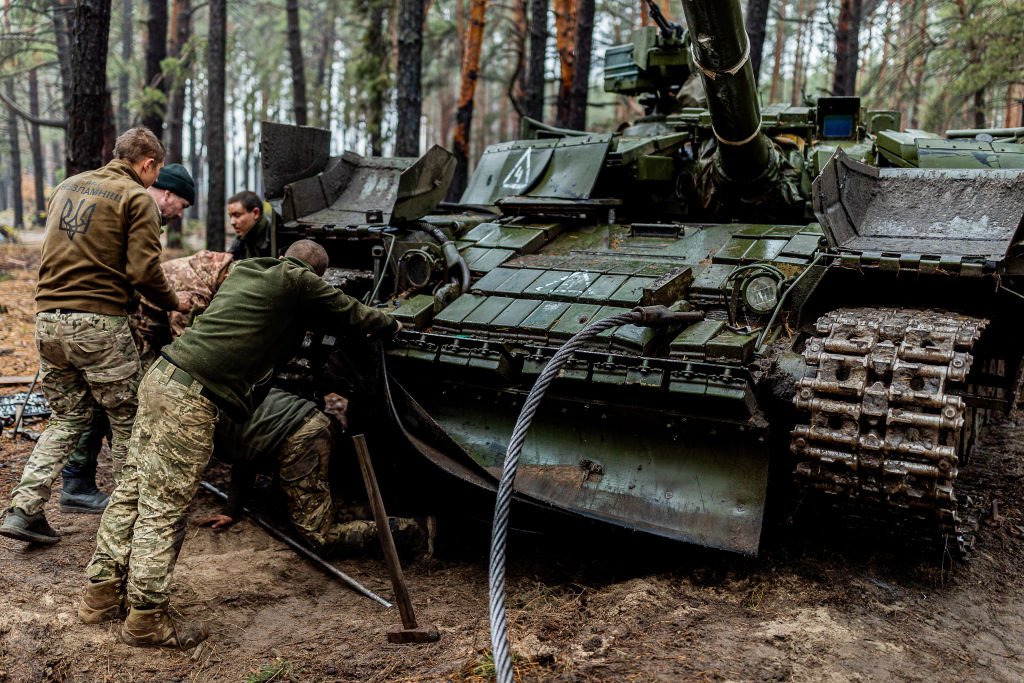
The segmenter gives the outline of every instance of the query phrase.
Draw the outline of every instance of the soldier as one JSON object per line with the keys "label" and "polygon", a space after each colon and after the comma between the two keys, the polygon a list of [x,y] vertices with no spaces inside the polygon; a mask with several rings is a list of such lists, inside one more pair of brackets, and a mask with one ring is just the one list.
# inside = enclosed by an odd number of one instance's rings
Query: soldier
{"label": "soldier", "polygon": [[195,183],[189,172],[182,164],[172,163],[163,167],[157,179],[148,190],[156,202],[164,225],[174,219],[182,217],[185,209],[189,208],[195,201]]}
{"label": "soldier", "polygon": [[[358,553],[374,547],[377,541],[376,525],[372,521],[339,518],[332,499],[329,481],[329,463],[334,444],[332,420],[311,401],[274,387],[247,421],[239,423],[222,416],[215,432],[215,456],[232,463],[231,484],[225,512],[200,520],[199,524],[225,529],[239,519],[244,498],[252,492],[258,470],[276,475],[293,524],[306,542],[316,550],[327,553]],[[430,558],[436,525],[432,518],[413,519],[391,518],[389,522],[398,546],[413,557]]]}
{"label": "soldier", "polygon": [[363,305],[326,283],[321,277],[327,266],[326,251],[314,242],[302,240],[291,245],[283,258],[253,258],[236,263],[204,314],[183,335],[164,348],[162,356],[147,373],[139,386],[139,411],[132,433],[128,460],[101,521],[95,553],[87,569],[89,580],[78,611],[85,624],[116,619],[125,600],[130,609],[119,633],[121,641],[136,646],[192,647],[207,637],[203,628],[171,617],[167,610],[170,579],[185,529],[185,515],[212,451],[214,430],[220,413],[242,422],[249,418],[259,401],[257,395],[280,359],[297,348],[308,324],[339,334],[350,328],[377,335],[394,335],[402,326],[390,315]]}
{"label": "soldier", "polygon": [[188,309],[188,300],[180,301],[168,284],[160,267],[160,217],[155,203],[146,190],[157,178],[163,164],[164,150],[159,140],[146,128],[134,128],[121,135],[115,142],[114,160],[102,168],[74,176],[61,183],[49,198],[46,229],[35,296],[37,312],[35,341],[39,352],[43,391],[54,414],[31,455],[19,483],[12,492],[12,505],[0,529],[2,535],[31,543],[53,544],[60,538],[48,524],[43,511],[54,479],[91,421],[95,403],[107,412],[113,432],[112,454],[116,478],[126,457],[128,440],[137,405],[136,392],[140,378],[139,358],[124,309],[134,288],[165,310]]}
{"label": "soldier", "polygon": [[272,249],[273,213],[268,203],[262,201],[255,192],[244,190],[230,197],[227,202],[227,210],[231,225],[237,234],[229,250],[233,257],[237,260],[262,256],[273,256]]}
{"label": "soldier", "polygon": [[[109,499],[97,486],[95,478],[98,455],[101,449],[103,435],[107,434],[108,442],[112,440],[109,431],[109,424],[103,411],[97,406],[94,413],[93,425],[81,438],[77,446],[68,459],[61,473],[62,481],[60,504],[62,512],[100,514],[105,508]],[[147,190],[156,203],[163,223],[182,216],[184,211],[195,201],[195,184],[189,172],[180,164],[168,164],[161,169],[156,181]],[[146,348],[140,337],[136,336],[143,374],[155,357],[147,358]],[[175,287],[177,292],[188,287]],[[167,264],[163,265],[166,276]],[[180,312],[170,314],[180,316]]]}

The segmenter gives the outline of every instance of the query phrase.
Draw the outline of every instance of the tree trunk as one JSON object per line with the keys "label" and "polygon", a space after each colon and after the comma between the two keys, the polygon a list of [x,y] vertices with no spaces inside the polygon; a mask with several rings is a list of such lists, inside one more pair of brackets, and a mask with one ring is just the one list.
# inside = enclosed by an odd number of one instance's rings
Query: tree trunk
{"label": "tree trunk", "polygon": [[770,0],[747,0],[745,26],[749,41],[749,57],[751,62],[755,83],[759,81],[759,74],[762,62],[763,47],[766,35],[766,27]]}
{"label": "tree trunk", "polygon": [[973,124],[975,128],[986,128],[986,116],[985,89],[981,88],[973,92],[972,102],[973,120]]}
{"label": "tree trunk", "polygon": [[930,40],[927,31],[928,21],[927,0],[921,0],[915,6],[919,4],[920,20],[918,27],[918,53],[915,59],[915,68],[912,86],[912,93],[911,114],[908,118],[909,122],[909,127],[916,128],[920,127],[921,117],[921,102],[923,95],[923,85],[927,56],[926,46]]}
{"label": "tree trunk", "polygon": [[[8,207],[7,183],[4,178],[1,172],[0,175],[0,211],[6,211]],[[2,155],[0,155],[0,168],[2,168]]]}
{"label": "tree trunk", "polygon": [[170,25],[171,29],[170,56],[178,60],[178,65],[169,84],[169,98],[166,124],[168,133],[167,150],[167,163],[183,163],[183,140],[185,93],[188,69],[191,63],[191,54],[182,54],[191,34],[191,0],[173,0],[172,13]]}
{"label": "tree trunk", "polygon": [[774,103],[780,101],[782,89],[781,86],[781,71],[785,42],[785,18],[786,0],[781,0],[779,4],[778,15],[776,19],[775,30],[775,36],[774,57],[772,75],[769,98],[769,102]]}
{"label": "tree trunk", "polygon": [[55,186],[59,183],[58,174],[58,170],[62,164],[61,162],[64,157],[61,151],[61,146],[59,141],[55,139],[51,143],[50,155],[52,160],[50,181],[51,185]]}
{"label": "tree trunk", "polygon": [[123,0],[121,7],[122,14],[121,21],[121,66],[118,78],[118,129],[123,132],[132,126],[128,105],[130,97],[130,89],[129,66],[132,60],[133,52],[132,40],[134,31],[132,14],[133,0]]}
{"label": "tree trunk", "polygon": [[587,107],[595,9],[595,0],[577,0],[575,35],[575,64],[570,103],[570,112],[568,127],[577,130],[585,130],[586,124]]}
{"label": "tree trunk", "polygon": [[547,15],[548,0],[529,0],[530,24],[530,49],[528,61],[526,85],[524,95],[526,115],[540,121],[544,119],[543,110],[543,103],[545,84],[545,67],[546,47],[548,38]]}
{"label": "tree trunk", "polygon": [[188,158],[190,162],[190,173],[193,177],[196,189],[196,201],[192,206],[189,213],[189,219],[201,219],[201,201],[203,197],[202,154],[203,147],[202,140],[205,136],[205,131],[197,127],[196,104],[200,97],[196,80],[190,79],[186,86],[186,98],[189,105],[190,116],[188,117],[189,141],[189,151]]}
{"label": "tree trunk", "polygon": [[[14,108],[8,107],[8,124],[10,165],[9,163],[12,205],[14,216],[14,227],[21,229],[24,225],[24,212],[21,177],[22,173],[20,146],[20,138],[18,130],[19,120]],[[8,99],[13,102],[15,100],[13,79],[7,79],[4,85]]]}
{"label": "tree trunk", "polygon": [[832,87],[832,95],[837,96],[851,96],[855,94],[859,52],[859,37],[861,18],[862,0],[841,0],[839,17],[835,32],[835,70]]}
{"label": "tree trunk", "polygon": [[61,76],[61,92],[63,100],[63,108],[66,112],[70,106],[72,77],[71,66],[71,50],[69,44],[70,25],[68,17],[71,9],[70,0],[53,0],[51,4],[51,10],[53,18],[55,41],[57,52],[57,59]]}
{"label": "tree trunk", "polygon": [[[30,144],[33,161],[34,190],[35,198],[35,211],[31,221],[37,225],[41,225],[41,217],[45,212],[46,205],[44,194],[44,186],[45,172],[43,160],[43,148],[41,138],[41,130],[38,123],[32,123]],[[29,71],[29,105],[31,116],[38,118],[40,113],[37,68]]]}
{"label": "tree trunk", "polygon": [[[528,77],[526,63],[527,37],[529,33],[528,6],[528,0],[514,0],[512,11],[512,41],[515,60],[511,78],[507,88],[507,96],[501,100],[512,100],[516,105],[516,110],[524,111],[524,100]],[[498,135],[503,139],[511,139],[503,133],[506,123],[502,123],[502,130]],[[507,111],[507,107],[502,106],[503,110]]]}
{"label": "tree trunk", "polygon": [[257,112],[255,99],[257,94],[251,90],[246,93],[242,112],[244,131],[244,170],[242,184],[247,188],[256,189],[255,180],[254,158],[253,153],[257,151],[257,144],[254,140],[255,121]]}
{"label": "tree trunk", "polygon": [[807,0],[799,0],[798,5],[797,16],[796,48],[794,60],[790,97],[790,104],[796,106],[802,103],[802,96],[803,76],[805,67],[803,62],[805,38],[807,31],[806,26],[808,13]]}
{"label": "tree trunk", "polygon": [[420,122],[422,110],[422,88],[421,84],[424,11],[423,0],[399,0],[398,32],[397,85],[397,109],[396,156],[419,156],[420,144]]}
{"label": "tree trunk", "polygon": [[293,106],[296,125],[307,125],[307,105],[306,88],[302,48],[299,6],[298,0],[287,0],[286,4],[287,22],[287,35],[292,77],[293,93]]}
{"label": "tree trunk", "polygon": [[337,16],[337,7],[335,3],[328,3],[325,13],[324,22],[324,29],[321,35],[320,53],[318,57],[316,76],[314,87],[315,98],[316,124],[321,127],[330,129],[331,125],[333,72]]}
{"label": "tree trunk", "polygon": [[225,162],[226,158],[225,143],[226,42],[227,0],[210,0],[209,33],[207,52],[208,90],[205,117],[205,133],[209,172],[206,247],[212,251],[223,251],[225,247],[225,229],[224,204],[226,196]]}
{"label": "tree trunk", "polygon": [[877,73],[864,90],[863,95],[870,94],[875,96],[875,100],[880,100],[880,94],[888,90],[887,82],[890,57],[894,37],[892,21],[892,10],[893,0],[888,0],[885,23],[883,31],[883,45]]}
{"label": "tree trunk", "polygon": [[480,60],[486,11],[487,0],[471,0],[468,28],[466,32],[465,45],[461,72],[459,102],[455,118],[455,127],[453,135],[453,144],[456,167],[453,179],[447,195],[447,200],[457,202],[468,184],[469,167],[470,134],[473,117],[473,103],[479,72]]}
{"label": "tree trunk", "polygon": [[568,127],[571,112],[571,93],[574,76],[575,63],[573,51],[575,44],[575,0],[554,0],[556,28],[556,44],[560,65],[560,76],[556,114],[556,125],[560,127]]}
{"label": "tree trunk", "polygon": [[70,62],[72,78],[71,99],[68,109],[68,127],[66,151],[66,177],[99,167],[102,163],[105,112],[108,95],[106,88],[106,65],[111,7],[111,0],[78,0],[71,18]]}
{"label": "tree trunk", "polygon": [[1011,82],[1007,84],[1006,99],[1003,123],[1004,127],[1015,127],[1020,125],[1020,112],[1024,111],[1024,103],[1022,103],[1022,94],[1024,94],[1024,84]]}
{"label": "tree trunk", "polygon": [[114,111],[112,94],[108,88],[104,93],[103,137],[101,152],[101,163],[105,165],[113,159],[113,152],[118,134],[116,128],[114,117]]}
{"label": "tree trunk", "polygon": [[370,156],[383,156],[383,126],[384,112],[389,93],[387,74],[387,63],[388,47],[384,40],[384,26],[388,5],[382,0],[369,0],[368,23],[366,30],[364,46],[365,54],[369,68],[366,75],[368,82],[366,127],[367,131],[367,141]]}
{"label": "tree trunk", "polygon": [[[191,55],[182,55],[190,36],[191,22],[191,0],[173,0],[170,28],[170,56],[179,61],[169,85],[169,98],[166,124],[168,133],[167,152],[167,163],[183,163],[183,140],[185,95],[187,66],[191,63]],[[182,248],[182,218],[174,218],[167,223],[167,246],[173,248]]]}
{"label": "tree trunk", "polygon": [[166,106],[167,86],[162,70],[162,62],[167,56],[168,15],[167,10],[167,0],[149,0],[149,15],[147,21],[147,35],[145,69],[145,106],[141,123],[152,130],[159,140],[163,138],[164,110]]}

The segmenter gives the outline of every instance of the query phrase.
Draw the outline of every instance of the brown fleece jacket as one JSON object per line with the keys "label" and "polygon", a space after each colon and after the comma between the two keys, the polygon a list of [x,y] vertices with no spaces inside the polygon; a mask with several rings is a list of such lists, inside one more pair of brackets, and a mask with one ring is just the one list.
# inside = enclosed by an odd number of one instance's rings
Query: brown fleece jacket
{"label": "brown fleece jacket", "polygon": [[134,289],[160,307],[171,310],[177,307],[177,296],[170,287],[160,266],[161,245],[159,241],[161,221],[157,206],[130,165],[122,160],[114,160],[101,168],[74,176],[61,183],[53,192],[48,202],[47,221],[35,297],[37,312],[64,309],[125,316],[125,307]]}

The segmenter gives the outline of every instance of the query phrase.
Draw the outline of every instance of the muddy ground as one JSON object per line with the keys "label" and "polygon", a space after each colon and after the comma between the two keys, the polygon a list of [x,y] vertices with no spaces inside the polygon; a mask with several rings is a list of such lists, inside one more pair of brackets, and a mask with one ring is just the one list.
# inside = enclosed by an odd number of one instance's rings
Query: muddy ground
{"label": "muddy ground", "polygon": [[[831,524],[778,521],[770,528],[761,558],[748,559],[599,530],[579,539],[519,537],[511,548],[509,613],[519,678],[524,681],[873,681],[1020,681],[1024,676],[1024,583],[1020,576],[1024,530],[1021,506],[1024,418],[1014,418],[994,429],[961,477],[961,488],[981,520],[976,548],[969,563],[949,566],[939,553],[908,549],[865,533],[836,532]],[[218,509],[213,497],[201,491],[191,511],[189,531],[175,575],[173,602],[186,617],[206,621],[213,635],[205,644],[187,653],[132,649],[116,641],[113,626],[83,626],[74,613],[99,518],[61,513],[54,498],[46,509],[49,520],[64,536],[58,545],[38,549],[0,538],[0,681],[483,681],[491,678],[486,610],[486,546],[441,535],[447,550],[431,561],[411,565],[405,572],[422,622],[437,625],[444,635],[439,643],[423,646],[388,645],[384,634],[400,617],[329,579],[246,520],[223,534],[195,526],[195,520]],[[38,247],[0,246],[0,377],[34,374],[32,287]],[[33,444],[0,438],[0,495],[7,499]],[[339,561],[340,569],[390,599],[390,584],[379,560]],[[110,487],[108,459],[104,459],[100,484]],[[0,385],[0,396],[27,388]]]}

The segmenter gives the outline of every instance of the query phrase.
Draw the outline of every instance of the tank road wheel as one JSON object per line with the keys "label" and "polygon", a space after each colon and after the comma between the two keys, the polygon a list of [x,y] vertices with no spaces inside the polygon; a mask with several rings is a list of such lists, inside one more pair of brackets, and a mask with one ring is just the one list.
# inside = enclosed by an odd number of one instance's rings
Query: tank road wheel
{"label": "tank road wheel", "polygon": [[822,492],[856,515],[893,523],[929,542],[946,543],[950,551],[960,556],[973,545],[973,525],[961,517],[954,488],[959,466],[972,439],[973,419],[962,398],[973,359],[971,352],[988,321],[947,312],[887,309],[840,309],[820,317],[804,348],[805,363],[816,372],[798,382],[794,402],[806,422],[793,428],[791,442],[798,485],[804,492]]}

